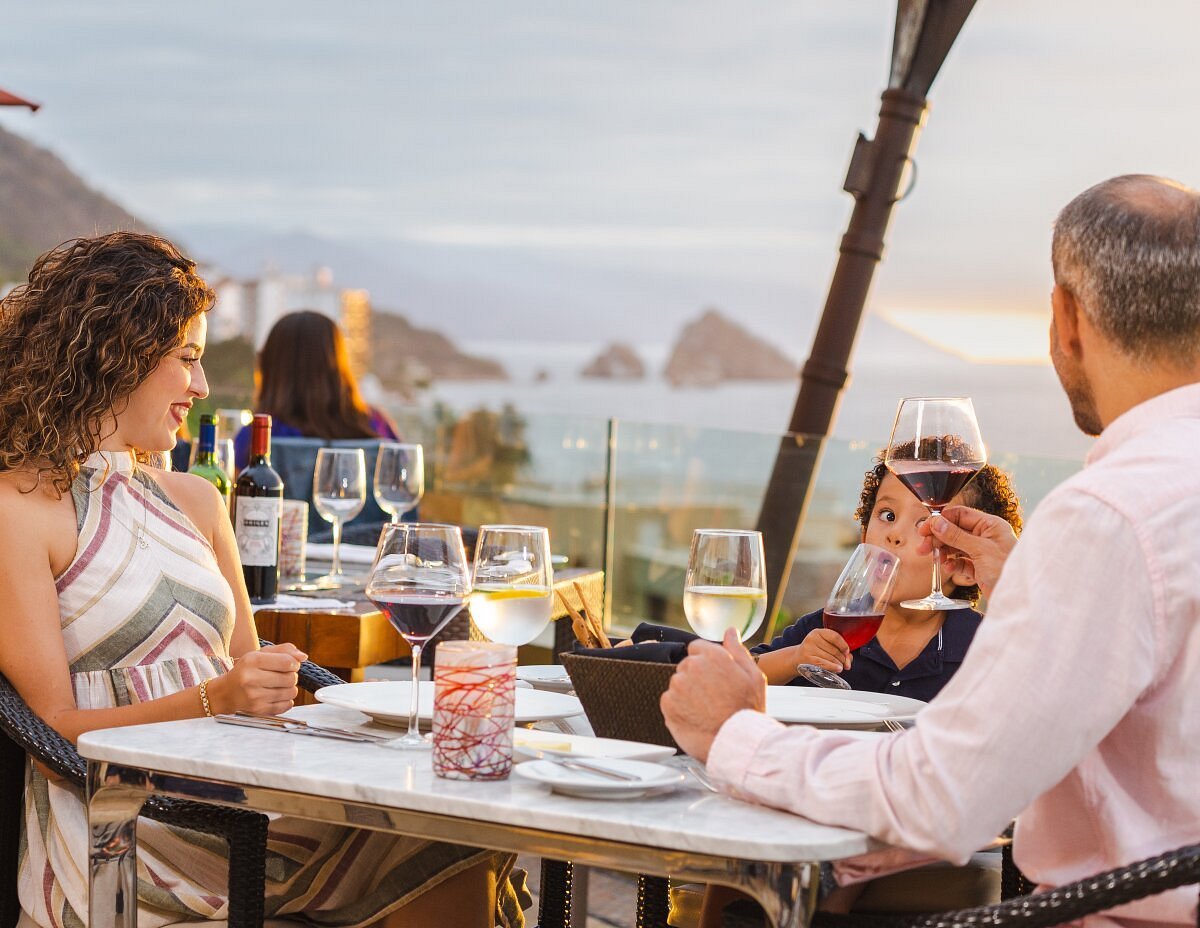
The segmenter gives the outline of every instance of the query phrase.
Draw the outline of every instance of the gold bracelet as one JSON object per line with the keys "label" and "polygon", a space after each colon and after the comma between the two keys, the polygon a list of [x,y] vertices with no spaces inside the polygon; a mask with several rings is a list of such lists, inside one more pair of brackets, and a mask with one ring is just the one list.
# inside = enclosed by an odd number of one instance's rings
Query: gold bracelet
{"label": "gold bracelet", "polygon": [[213,717],[206,689],[208,680],[204,680],[199,685],[199,693],[205,717]]}

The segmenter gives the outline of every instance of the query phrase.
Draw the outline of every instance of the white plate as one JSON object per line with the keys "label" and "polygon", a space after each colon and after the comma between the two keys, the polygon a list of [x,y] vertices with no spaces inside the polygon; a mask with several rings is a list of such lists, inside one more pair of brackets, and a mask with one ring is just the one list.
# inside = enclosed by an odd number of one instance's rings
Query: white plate
{"label": "white plate", "polygon": [[883,693],[860,691],[847,691],[794,686],[769,686],[767,696],[767,714],[782,722],[796,724],[806,724],[830,728],[872,728],[880,726],[886,720],[905,722],[912,721],[926,704],[920,700]]}
{"label": "white plate", "polygon": [[[364,713],[381,724],[402,727],[407,726],[411,683],[406,681],[379,681],[335,685],[320,689],[314,694],[318,701]],[[516,691],[515,717],[518,724],[573,717],[584,713],[579,700],[574,697],[519,687]],[[432,717],[434,684],[431,680],[420,683],[418,706],[418,718],[429,721]]]}
{"label": "white plate", "polygon": [[565,668],[561,665],[522,665],[517,667],[517,678],[530,683],[535,688],[552,692],[567,692],[573,689],[573,684]]}
{"label": "white plate", "polygon": [[665,760],[675,754],[675,750],[670,747],[623,740],[566,734],[529,729],[518,729],[514,735],[514,747],[519,759],[532,756],[527,752],[534,751],[566,757],[594,757],[639,760],[650,762]]}
{"label": "white plate", "polygon": [[654,791],[673,787],[684,780],[684,773],[678,769],[641,761],[608,758],[590,762],[611,770],[638,776],[637,781],[624,781],[606,778],[601,775],[564,767],[546,760],[532,761],[515,766],[512,774],[550,786],[553,791],[582,798],[613,799],[633,798]]}

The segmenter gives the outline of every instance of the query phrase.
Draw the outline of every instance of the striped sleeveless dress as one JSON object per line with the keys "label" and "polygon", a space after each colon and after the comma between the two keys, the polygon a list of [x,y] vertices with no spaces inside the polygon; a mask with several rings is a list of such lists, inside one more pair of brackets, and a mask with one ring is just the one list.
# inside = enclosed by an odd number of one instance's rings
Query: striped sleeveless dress
{"label": "striped sleeveless dress", "polygon": [[[126,454],[96,452],[87,460],[72,488],[78,527],[76,560],[56,580],[63,637],[77,706],[82,709],[133,704],[174,693],[230,670],[229,642],[234,623],[234,599],[208,542],[143,469]],[[267,856],[266,917],[298,919],[315,925],[351,928],[374,921],[450,876],[489,859],[497,869],[503,892],[497,914],[498,925],[522,925],[521,908],[504,878],[513,858],[496,852],[280,817],[271,820]],[[88,834],[86,810],[81,790],[50,780],[28,765],[18,893],[24,913],[43,928],[87,928]],[[143,819],[138,822],[137,870],[140,926],[151,928],[178,921],[227,918],[227,848],[221,839]]]}

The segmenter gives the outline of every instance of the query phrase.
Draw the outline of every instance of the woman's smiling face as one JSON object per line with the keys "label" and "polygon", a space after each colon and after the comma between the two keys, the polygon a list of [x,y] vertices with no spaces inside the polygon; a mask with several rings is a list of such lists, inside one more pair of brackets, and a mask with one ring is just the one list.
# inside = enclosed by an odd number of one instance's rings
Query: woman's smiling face
{"label": "woman's smiling face", "polygon": [[115,431],[103,441],[101,447],[107,450],[139,449],[145,451],[167,451],[176,445],[176,434],[186,418],[194,400],[206,397],[209,391],[201,361],[206,339],[206,313],[199,313],[189,325],[182,346],[173,349],[161,359],[152,373],[129,395],[124,407],[115,418]]}

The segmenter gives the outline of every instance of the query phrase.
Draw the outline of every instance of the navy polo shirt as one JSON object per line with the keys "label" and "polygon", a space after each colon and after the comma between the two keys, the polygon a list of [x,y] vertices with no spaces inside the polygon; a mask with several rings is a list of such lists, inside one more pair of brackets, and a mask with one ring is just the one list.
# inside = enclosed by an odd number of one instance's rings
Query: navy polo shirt
{"label": "navy polo shirt", "polygon": [[[980,614],[968,608],[947,612],[940,632],[930,640],[920,654],[903,669],[899,669],[877,639],[873,639],[856,651],[851,668],[838,674],[856,690],[887,693],[929,701],[945,686],[961,664],[982,619]],[[819,610],[802,617],[769,644],[762,644],[752,649],[752,653],[761,654],[800,644],[811,631],[822,627],[823,612]],[[813,686],[803,678],[797,676],[788,685]]]}

